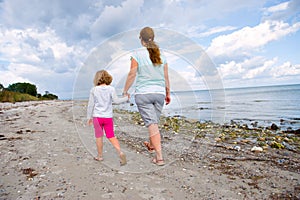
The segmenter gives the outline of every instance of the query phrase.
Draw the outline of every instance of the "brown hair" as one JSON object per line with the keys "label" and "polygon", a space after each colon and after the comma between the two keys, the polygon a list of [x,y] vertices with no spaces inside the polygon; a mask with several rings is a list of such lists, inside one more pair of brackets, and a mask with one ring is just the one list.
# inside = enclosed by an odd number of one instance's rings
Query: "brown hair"
{"label": "brown hair", "polygon": [[162,64],[162,60],[161,60],[159,47],[154,41],[154,33],[153,29],[149,27],[144,27],[140,32],[140,38],[146,45],[147,51],[148,49],[150,59],[154,65],[158,65]]}
{"label": "brown hair", "polygon": [[103,84],[110,85],[113,79],[111,75],[106,71],[105,70],[101,70],[97,72],[96,73],[94,79],[94,86],[97,86]]}

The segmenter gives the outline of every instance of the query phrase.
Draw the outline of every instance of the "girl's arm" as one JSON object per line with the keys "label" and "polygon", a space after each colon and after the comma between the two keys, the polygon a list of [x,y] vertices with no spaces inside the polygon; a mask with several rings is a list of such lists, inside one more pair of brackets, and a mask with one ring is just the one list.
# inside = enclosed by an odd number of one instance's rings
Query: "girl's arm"
{"label": "girl's arm", "polygon": [[130,70],[128,74],[124,89],[123,90],[123,96],[124,94],[126,95],[129,89],[132,85],[135,80],[138,67],[138,65],[137,61],[133,58],[131,58],[131,65]]}
{"label": "girl's arm", "polygon": [[91,90],[88,103],[87,112],[87,117],[88,121],[87,124],[90,125],[92,124],[92,117],[94,106],[94,98],[92,90]]}

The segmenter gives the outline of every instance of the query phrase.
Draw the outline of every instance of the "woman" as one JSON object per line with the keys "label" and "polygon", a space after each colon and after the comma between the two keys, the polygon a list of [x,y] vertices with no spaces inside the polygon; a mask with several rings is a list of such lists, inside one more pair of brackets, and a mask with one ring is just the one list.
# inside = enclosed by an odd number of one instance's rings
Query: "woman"
{"label": "woman", "polygon": [[155,149],[156,155],[152,161],[154,164],[161,166],[165,164],[163,158],[161,146],[161,137],[158,126],[159,121],[164,102],[165,99],[167,105],[171,102],[170,93],[170,86],[168,74],[168,65],[164,56],[162,56],[159,47],[154,41],[154,33],[153,29],[149,27],[145,27],[140,32],[140,37],[141,43],[144,48],[138,51],[134,52],[131,58],[131,66],[127,78],[123,92],[123,95],[126,95],[129,89],[137,77],[135,89],[135,101],[142,118],[149,132],[150,143],[145,142],[145,144],[149,150]]}

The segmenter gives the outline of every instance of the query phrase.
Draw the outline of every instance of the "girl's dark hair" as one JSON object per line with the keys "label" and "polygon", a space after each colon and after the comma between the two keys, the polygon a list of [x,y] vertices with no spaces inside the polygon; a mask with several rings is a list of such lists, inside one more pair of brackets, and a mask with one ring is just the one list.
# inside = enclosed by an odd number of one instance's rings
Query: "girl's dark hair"
{"label": "girl's dark hair", "polygon": [[148,50],[150,59],[152,61],[153,65],[158,65],[162,64],[162,60],[161,60],[159,47],[154,41],[154,33],[153,29],[149,27],[144,27],[140,32],[140,39],[144,42],[145,42],[147,50]]}

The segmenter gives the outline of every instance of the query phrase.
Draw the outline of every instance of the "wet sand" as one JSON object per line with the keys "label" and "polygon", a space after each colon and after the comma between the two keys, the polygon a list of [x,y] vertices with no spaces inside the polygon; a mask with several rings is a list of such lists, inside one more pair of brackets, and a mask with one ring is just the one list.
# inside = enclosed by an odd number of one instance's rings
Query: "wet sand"
{"label": "wet sand", "polygon": [[[299,134],[285,133],[264,129],[251,130],[238,125],[220,125],[208,123],[201,124],[187,120],[163,119],[161,123],[162,143],[166,165],[162,167],[157,166],[151,163],[152,156],[142,144],[147,138],[147,130],[143,125],[137,115],[123,111],[115,111],[114,115],[116,136],[119,138],[122,149],[127,154],[128,164],[120,167],[118,156],[106,139],[104,146],[104,161],[98,162],[92,159],[96,154],[95,142],[92,127],[86,126],[85,122],[86,102],[58,101],[45,101],[41,102],[2,103],[0,113],[1,124],[0,139],[1,178],[0,183],[0,199],[130,199],[134,200],[143,199],[232,199],[300,199],[300,173]],[[263,146],[263,152],[251,151],[253,146]],[[284,142],[285,147],[275,146]]]}

